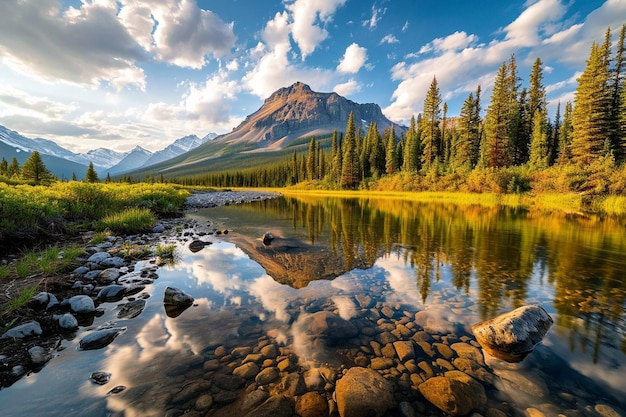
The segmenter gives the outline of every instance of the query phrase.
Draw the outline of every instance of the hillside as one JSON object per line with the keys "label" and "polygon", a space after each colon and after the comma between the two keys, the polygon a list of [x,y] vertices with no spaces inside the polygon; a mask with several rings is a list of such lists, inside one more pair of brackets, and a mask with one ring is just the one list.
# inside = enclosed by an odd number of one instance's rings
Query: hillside
{"label": "hillside", "polygon": [[[231,132],[204,144],[191,151],[166,161],[129,173],[136,178],[143,178],[146,174],[176,176],[184,176],[244,167],[250,168],[280,160],[290,155],[294,149],[304,150],[310,136],[318,138],[328,137],[335,129],[339,132],[345,131],[349,115],[352,111],[355,121],[365,129],[372,122],[376,122],[380,131],[392,127],[392,122],[385,117],[377,103],[358,104],[335,93],[322,93],[312,91],[308,85],[298,82],[290,86],[282,88],[273,93],[258,110],[249,116]],[[400,126],[395,126],[398,135],[406,129]]]}

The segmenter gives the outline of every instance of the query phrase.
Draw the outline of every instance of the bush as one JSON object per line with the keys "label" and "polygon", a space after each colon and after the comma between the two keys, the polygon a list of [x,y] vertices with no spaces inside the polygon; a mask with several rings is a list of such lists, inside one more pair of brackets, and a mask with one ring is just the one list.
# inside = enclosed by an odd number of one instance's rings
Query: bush
{"label": "bush", "polygon": [[97,229],[100,231],[109,230],[115,233],[124,234],[135,234],[149,231],[156,223],[156,217],[149,209],[141,208],[130,208],[120,212],[104,217],[98,223]]}

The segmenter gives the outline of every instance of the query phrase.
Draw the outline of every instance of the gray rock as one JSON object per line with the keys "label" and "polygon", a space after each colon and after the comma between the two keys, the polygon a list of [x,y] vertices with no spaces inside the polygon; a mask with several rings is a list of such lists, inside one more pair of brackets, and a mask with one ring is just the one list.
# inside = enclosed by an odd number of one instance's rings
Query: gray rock
{"label": "gray rock", "polygon": [[90,380],[95,383],[99,385],[104,385],[109,382],[111,377],[111,373],[110,373],[99,371],[95,372],[93,372],[90,376]]}
{"label": "gray rock", "polygon": [[241,409],[243,412],[247,412],[258,406],[264,402],[269,397],[269,393],[265,391],[259,390],[254,390],[248,394],[244,397],[241,405]]}
{"label": "gray rock", "polygon": [[104,260],[111,257],[111,255],[107,252],[98,252],[88,257],[88,262],[99,263]]}
{"label": "gray rock", "polygon": [[77,268],[72,272],[75,274],[79,275],[83,275],[89,272],[89,268],[88,268],[85,266],[81,266]]}
{"label": "gray rock", "polygon": [[28,350],[29,355],[32,363],[37,366],[42,365],[49,360],[51,356],[49,352],[44,348],[40,346],[34,346]]}
{"label": "gray rock", "polygon": [[102,283],[107,284],[114,282],[120,277],[120,273],[119,269],[115,268],[108,268],[99,272],[96,278],[97,280],[98,281]]}
{"label": "gray rock", "polygon": [[91,281],[92,280],[96,279],[102,271],[103,270],[97,269],[99,270],[93,270],[88,272],[84,275],[84,279]]}
{"label": "gray rock", "polygon": [[79,345],[81,350],[93,350],[102,348],[106,346],[112,342],[118,335],[124,332],[127,328],[112,328],[108,329],[99,330],[92,332],[85,336],[80,340]]}
{"label": "gray rock", "polygon": [[393,386],[377,372],[368,368],[354,367],[349,369],[346,373],[337,383],[335,392],[338,409],[341,417],[360,417],[365,416],[380,417],[395,405],[393,390]]}
{"label": "gray rock", "polygon": [[125,263],[123,259],[119,257],[115,256],[116,257],[112,257],[106,258],[99,262],[100,265],[106,268],[118,268],[124,266]]}
{"label": "gray rock", "polygon": [[477,340],[486,352],[497,358],[510,362],[518,362],[524,359],[533,349],[536,344],[541,341],[553,323],[552,317],[541,307],[536,305],[522,307],[489,320],[478,323],[472,326],[472,330]]}
{"label": "gray rock", "polygon": [[72,312],[78,314],[92,314],[95,310],[95,305],[93,301],[89,296],[85,295],[78,295],[71,297],[68,301],[69,305]]}
{"label": "gray rock", "polygon": [[165,231],[165,227],[161,224],[156,224],[152,229],[152,233],[162,233]]}
{"label": "gray rock", "polygon": [[72,331],[78,329],[78,321],[71,313],[67,313],[62,315],[54,315],[53,318],[57,321],[60,328],[65,330]]}
{"label": "gray rock", "polygon": [[5,332],[0,338],[15,338],[20,339],[25,338],[30,336],[41,335],[42,331],[40,324],[36,321],[30,321],[14,327]]}
{"label": "gray rock", "polygon": [[138,299],[129,302],[121,306],[121,307],[117,314],[117,318],[122,319],[130,319],[138,316],[143,310],[147,302],[143,299]]}
{"label": "gray rock", "polygon": [[59,301],[55,295],[47,292],[41,292],[35,296],[30,300],[35,304],[41,308],[51,309],[59,305]]}
{"label": "gray rock", "polygon": [[126,292],[126,287],[121,285],[113,284],[105,287],[100,290],[97,296],[98,299],[105,301],[118,301],[122,299]]}
{"label": "gray rock", "polygon": [[445,376],[436,376],[428,379],[418,387],[421,394],[431,403],[445,413],[454,416],[461,416],[486,405],[487,401],[485,391],[482,385],[470,376],[460,371],[450,371],[445,373]]}

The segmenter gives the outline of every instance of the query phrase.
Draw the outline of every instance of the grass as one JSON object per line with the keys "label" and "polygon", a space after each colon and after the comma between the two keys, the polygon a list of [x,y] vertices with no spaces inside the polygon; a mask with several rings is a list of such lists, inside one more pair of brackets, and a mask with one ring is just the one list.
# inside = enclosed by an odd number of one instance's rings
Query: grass
{"label": "grass", "polygon": [[13,298],[6,307],[6,312],[10,313],[14,311],[27,304],[31,300],[33,296],[37,294],[39,285],[40,285],[41,281],[40,282],[32,286],[26,288],[19,293],[17,297]]}
{"label": "grass", "polygon": [[135,234],[149,231],[156,223],[156,217],[149,209],[133,207],[111,215],[109,215],[99,220],[97,227],[98,231],[105,231],[107,230],[115,233],[128,234]]}
{"label": "grass", "polygon": [[163,258],[173,258],[176,247],[176,245],[172,244],[160,244],[155,248],[155,253],[158,257]]}
{"label": "grass", "polygon": [[96,245],[105,241],[112,235],[109,231],[102,231],[100,232],[96,232],[90,240],[90,244]]}

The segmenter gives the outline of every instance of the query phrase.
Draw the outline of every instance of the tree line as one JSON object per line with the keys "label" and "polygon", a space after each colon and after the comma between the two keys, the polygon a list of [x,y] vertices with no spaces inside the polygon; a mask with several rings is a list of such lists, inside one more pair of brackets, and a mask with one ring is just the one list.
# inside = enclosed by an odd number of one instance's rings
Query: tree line
{"label": "tree line", "polygon": [[[16,182],[24,182],[35,185],[48,185],[52,182],[59,180],[46,166],[42,159],[41,154],[37,151],[33,151],[21,167],[16,157],[13,157],[10,164],[4,156],[0,161],[0,179],[10,180]],[[93,183],[101,181],[91,161],[84,175],[84,182]],[[112,181],[108,172],[105,181],[107,183]],[[78,181],[76,174],[73,172],[71,180]]]}
{"label": "tree line", "polygon": [[[594,42],[585,68],[578,81],[574,102],[558,103],[554,118],[548,119],[546,88],[543,82],[543,63],[539,57],[534,61],[527,86],[523,86],[514,54],[498,68],[489,102],[484,112],[480,85],[467,96],[457,117],[449,117],[447,103],[443,102],[436,76],[432,80],[424,101],[423,112],[411,118],[407,131],[393,126],[380,132],[375,122],[365,128],[356,127],[354,116],[350,114],[344,134],[334,132],[330,143],[311,137],[307,152],[295,153],[287,160],[258,169],[228,171],[174,180],[182,183],[221,186],[287,186],[305,181],[314,182],[325,188],[366,188],[379,179],[399,175],[432,184],[444,176],[466,179],[475,170],[496,173],[514,169],[522,177],[528,177],[554,167],[581,169],[597,164],[613,169],[625,166],[626,158],[626,98],[624,56],[626,24],[620,30],[616,46],[612,46],[612,35],[609,27],[602,45]],[[529,186],[519,179],[512,191],[523,190]]]}

